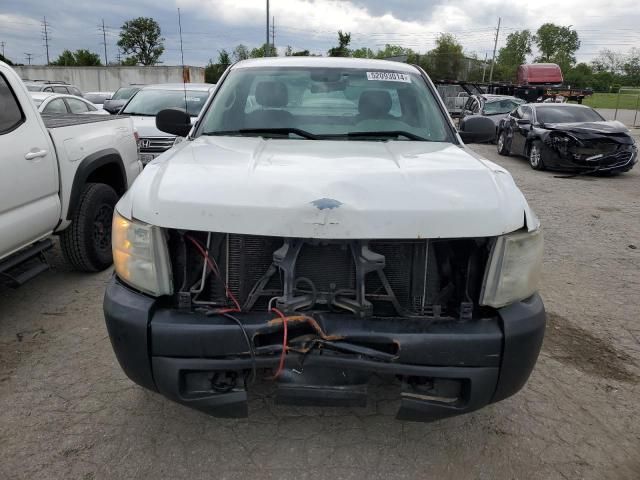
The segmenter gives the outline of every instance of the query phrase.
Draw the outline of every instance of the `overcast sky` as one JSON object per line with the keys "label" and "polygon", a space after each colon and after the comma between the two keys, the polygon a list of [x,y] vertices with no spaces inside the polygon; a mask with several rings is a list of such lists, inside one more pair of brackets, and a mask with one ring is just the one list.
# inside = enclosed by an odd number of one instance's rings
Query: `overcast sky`
{"label": "overcast sky", "polygon": [[[295,49],[308,49],[314,53],[323,54],[337,43],[337,29],[352,33],[352,48],[367,46],[375,50],[387,43],[398,44],[422,52],[432,49],[438,32],[454,33],[467,53],[483,57],[491,54],[498,17],[502,17],[498,48],[503,45],[508,33],[525,27],[534,31],[544,22],[572,25],[578,32],[583,45],[577,55],[578,61],[590,61],[603,47],[624,53],[633,47],[640,47],[640,15],[637,0],[590,1],[586,0],[536,0],[528,2],[493,0],[271,0],[271,13],[275,18],[275,43],[280,50],[290,45]],[[44,64],[46,60],[41,23],[45,15],[49,25],[50,57],[52,61],[66,48],[72,49],[85,48],[104,56],[100,25],[103,18],[107,29],[107,54],[110,61],[116,58],[119,28],[125,20],[140,16],[151,16],[160,23],[166,49],[161,59],[167,65],[180,64],[177,9],[181,8],[182,18],[185,64],[203,65],[222,48],[230,50],[240,42],[252,48],[265,42],[265,0],[3,0],[0,4],[0,42],[4,42],[5,55],[11,60],[26,63],[26,53],[33,54],[32,64]]]}

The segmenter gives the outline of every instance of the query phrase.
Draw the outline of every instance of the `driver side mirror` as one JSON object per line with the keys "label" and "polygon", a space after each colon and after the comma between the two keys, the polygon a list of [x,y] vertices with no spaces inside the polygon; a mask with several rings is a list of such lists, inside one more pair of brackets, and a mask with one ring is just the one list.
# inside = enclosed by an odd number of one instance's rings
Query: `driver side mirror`
{"label": "driver side mirror", "polygon": [[496,135],[496,126],[490,118],[482,116],[474,116],[476,115],[464,117],[460,122],[459,131],[460,136],[465,143],[481,143],[493,141]]}
{"label": "driver side mirror", "polygon": [[181,137],[186,137],[191,129],[191,117],[184,110],[178,109],[163,109],[156,116],[156,127],[160,130],[166,133]]}

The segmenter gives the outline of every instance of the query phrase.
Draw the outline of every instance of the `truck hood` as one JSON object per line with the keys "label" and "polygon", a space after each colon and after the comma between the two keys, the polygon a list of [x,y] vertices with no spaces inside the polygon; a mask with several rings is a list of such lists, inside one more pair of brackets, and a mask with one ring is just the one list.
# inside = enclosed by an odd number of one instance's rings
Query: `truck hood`
{"label": "truck hood", "polygon": [[420,238],[493,236],[520,229],[526,223],[530,229],[537,228],[538,221],[506,170],[483,159],[464,147],[448,143],[401,141],[382,142],[289,140],[236,137],[202,137],[183,143],[162,155],[148,165],[118,206],[120,214],[152,224],[170,228],[261,235],[327,239]]}

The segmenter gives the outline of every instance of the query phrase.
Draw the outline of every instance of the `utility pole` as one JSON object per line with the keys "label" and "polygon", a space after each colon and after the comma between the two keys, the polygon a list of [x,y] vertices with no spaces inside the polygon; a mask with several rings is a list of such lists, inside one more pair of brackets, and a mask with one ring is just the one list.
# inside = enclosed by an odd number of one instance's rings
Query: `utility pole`
{"label": "utility pole", "polygon": [[116,56],[117,61],[118,65],[121,65],[121,53],[119,49],[118,52]]}
{"label": "utility pole", "polygon": [[102,19],[102,26],[103,42],[104,50],[105,66],[108,66],[107,49],[106,34],[106,30],[105,26],[104,19]]}
{"label": "utility pole", "polygon": [[31,60],[33,56],[33,54],[31,53],[25,53],[26,58],[28,62],[28,65],[31,65]]}
{"label": "utility pole", "polygon": [[[271,27],[272,31],[272,41],[271,46],[274,51],[275,49],[275,16],[273,16],[272,19],[272,23]],[[270,48],[269,50],[269,54],[270,56],[272,52]]]}
{"label": "utility pole", "polygon": [[6,42],[2,41],[0,42],[0,46],[2,50],[2,54],[3,58],[7,58],[5,56],[5,43]]}
{"label": "utility pole", "polygon": [[44,30],[43,31],[43,39],[45,43],[47,64],[48,66],[50,62],[49,53],[49,40],[48,31],[47,26],[48,28],[48,22],[46,21],[46,17],[43,17],[43,21],[42,25]]}
{"label": "utility pole", "polygon": [[269,0],[266,0],[266,38],[264,54],[265,57],[268,56],[269,44],[270,29],[269,24],[269,16],[270,18],[269,9]]}
{"label": "utility pole", "polygon": [[501,21],[501,17],[499,17],[498,25],[497,28],[495,38],[493,53],[491,67],[489,77],[489,84],[490,82],[491,84],[493,75],[495,60],[497,45],[499,34]]}
{"label": "utility pole", "polygon": [[485,57],[483,65],[483,72],[482,79],[482,83],[484,83],[485,79],[486,68],[487,64],[487,52],[485,52]]}

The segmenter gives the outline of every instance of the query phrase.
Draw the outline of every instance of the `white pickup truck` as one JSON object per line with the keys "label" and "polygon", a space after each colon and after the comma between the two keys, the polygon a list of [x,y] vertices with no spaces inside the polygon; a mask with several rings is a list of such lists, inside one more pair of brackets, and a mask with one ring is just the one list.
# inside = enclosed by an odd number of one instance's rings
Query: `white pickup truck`
{"label": "white pickup truck", "polygon": [[259,375],[276,383],[276,401],[286,404],[359,407],[366,403],[368,381],[377,375],[394,380],[401,401],[397,417],[406,420],[432,420],[471,411],[514,394],[524,385],[535,364],[544,336],[545,311],[537,291],[543,244],[539,221],[507,171],[474,153],[462,142],[492,140],[496,127],[488,117],[472,116],[462,120],[458,133],[426,72],[415,66],[379,60],[291,57],[247,60],[229,67],[194,127],[184,109],[161,110],[155,118],[158,130],[187,139],[150,162],[116,207],[113,226],[114,276],[105,293],[104,313],[113,348],[124,371],[135,382],[179,402],[215,415],[237,417],[249,414],[248,390]]}
{"label": "white pickup truck", "polygon": [[59,234],[64,255],[74,268],[84,271],[99,271],[112,264],[111,241],[111,221],[114,205],[141,171],[141,165],[138,160],[135,133],[130,119],[121,117],[102,117],[79,115],[48,117],[39,114],[24,83],[8,65],[0,61],[0,163],[2,170],[0,177],[0,277],[14,286],[20,285],[48,267],[42,252],[53,244],[49,238],[52,234]]}

